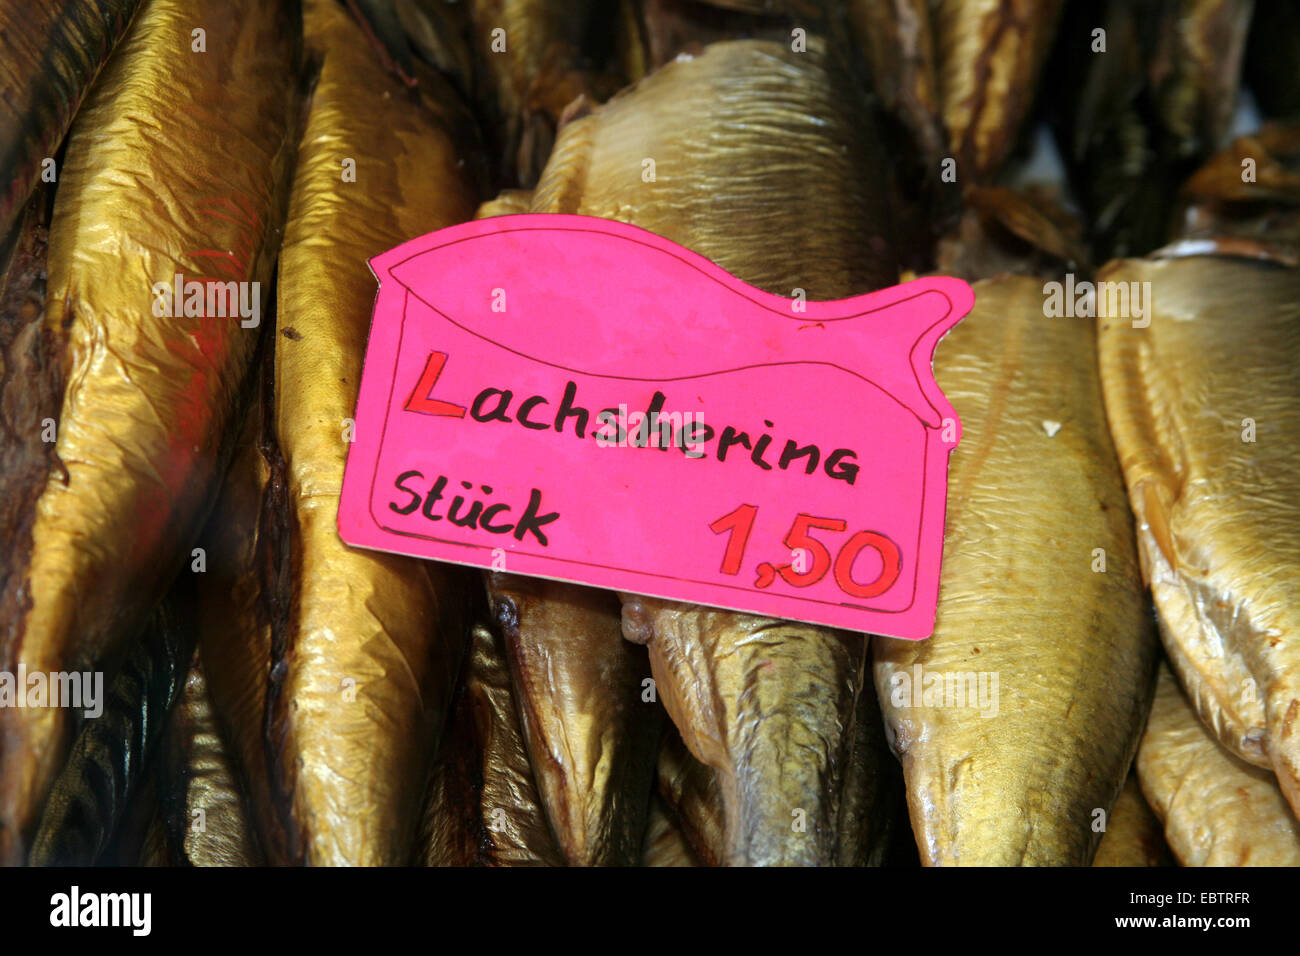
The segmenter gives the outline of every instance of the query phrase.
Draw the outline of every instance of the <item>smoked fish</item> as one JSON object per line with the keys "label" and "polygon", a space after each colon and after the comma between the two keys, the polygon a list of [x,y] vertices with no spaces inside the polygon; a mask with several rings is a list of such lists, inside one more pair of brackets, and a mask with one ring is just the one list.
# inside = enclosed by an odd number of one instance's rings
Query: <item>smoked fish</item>
{"label": "smoked fish", "polygon": [[1014,145],[1021,126],[1029,112],[1038,83],[1038,77],[1053,42],[1064,0],[935,0],[931,4],[931,21],[934,34],[938,98],[959,182],[982,185],[991,182]]}
{"label": "smoked fish", "polygon": [[217,721],[211,701],[201,659],[196,652],[167,729],[160,776],[163,812],[173,865],[206,866],[251,866],[263,863],[230,750]]}
{"label": "smoked fish", "polygon": [[207,696],[227,749],[232,771],[246,797],[248,820],[264,855],[285,859],[287,839],[272,793],[266,738],[266,703],[271,671],[271,621],[279,617],[278,594],[264,583],[272,578],[274,515],[279,512],[284,490],[283,466],[276,453],[268,410],[272,400],[271,364],[264,355],[257,373],[261,380],[242,427],[234,455],[200,543],[208,560],[205,572],[197,577],[198,647]]}
{"label": "smoked fish", "polygon": [[151,784],[150,771],[165,736],[170,715],[183,694],[194,642],[188,591],[180,586],[154,610],[141,640],[97,701],[102,712],[85,720],[53,786],[31,848],[28,864],[42,866],[89,866],[98,862],[131,810],[134,800]]}
{"label": "smoked fish", "polygon": [[1171,257],[1191,251],[1259,259],[1293,267],[1300,266],[1300,125],[1295,122],[1268,123],[1253,134],[1239,138],[1206,161],[1182,186],[1183,204],[1176,222],[1173,241],[1159,250],[1161,257]]}
{"label": "smoked fish", "polygon": [[940,343],[935,356],[936,380],[961,416],[962,435],[950,461],[944,556],[935,633],[925,641],[873,640],[875,679],[891,745],[902,760],[912,826],[924,865],[1087,865],[1095,851],[1094,810],[1110,811],[1131,764],[1150,700],[1157,647],[1145,601],[1122,478],[1108,432],[1097,379],[1094,332],[1089,320],[1046,317],[1044,284],[1037,277],[1007,276],[976,282],[974,310]]}
{"label": "smoked fish", "polygon": [[1161,667],[1155,701],[1137,758],[1137,770],[1145,796],[1163,822],[1165,836],[1179,863],[1185,866],[1300,866],[1300,826],[1270,771],[1245,763],[1224,748],[1204,725],[1168,668]]}
{"label": "smoked fish", "polygon": [[[411,862],[424,789],[468,636],[464,614],[470,579],[448,566],[348,547],[336,530],[339,499],[375,291],[367,259],[412,237],[471,218],[480,196],[470,173],[475,142],[472,123],[454,91],[429,70],[411,90],[392,78],[358,36],[356,23],[331,0],[309,0],[305,10],[306,47],[320,63],[300,149],[279,269],[274,364],[272,482],[276,494],[264,509],[273,607],[265,734],[273,795],[285,840],[270,849],[272,861],[324,865],[399,865]],[[348,159],[355,160],[355,181],[344,174]]]}
{"label": "smoked fish", "polygon": [[84,96],[129,25],[141,0],[52,0],[36,4],[26,0],[7,0],[0,4],[0,88],[6,93],[0,100],[0,179],[5,185],[0,197],[0,238],[8,233],[38,181],[54,182],[45,169],[57,175],[57,167],[45,167],[47,159],[52,162]]}
{"label": "smoked fish", "polygon": [[[698,56],[671,62],[603,105],[565,124],[533,196],[532,212],[578,213],[633,223],[692,249],[753,285],[788,297],[799,287],[812,299],[829,299],[883,288],[897,281],[898,271],[890,240],[888,205],[877,177],[864,172],[885,166],[871,127],[869,110],[848,78],[825,54],[824,44],[810,36],[807,53],[797,54],[780,44],[758,41],[732,41],[710,45]],[[796,264],[787,253],[792,245],[805,251]]]}
{"label": "smoked fish", "polygon": [[1155,867],[1172,865],[1173,861],[1164,839],[1162,824],[1144,798],[1135,772],[1130,772],[1112,810],[1107,816],[1105,830],[1101,837],[1092,867]]}
{"label": "smoked fish", "polygon": [[1108,416],[1136,517],[1142,568],[1155,602],[1170,663],[1201,718],[1224,746],[1249,763],[1272,767],[1292,807],[1300,808],[1300,612],[1294,600],[1300,561],[1300,503],[1295,496],[1296,443],[1300,436],[1300,272],[1264,261],[1205,255],[1188,255],[1156,260],[1123,260],[1109,263],[1098,278],[1134,291],[1149,288],[1152,305],[1142,323],[1114,317],[1098,318],[1100,366]]}
{"label": "smoked fish", "polygon": [[433,773],[419,839],[419,858],[427,866],[564,866],[566,860],[550,829],[526,748],[503,640],[491,625],[481,622],[474,626],[467,665]]}
{"label": "smoked fish", "polygon": [[[753,285],[788,296],[801,287],[811,298],[835,298],[886,286],[896,281],[887,203],[875,180],[861,172],[881,166],[868,119],[853,82],[827,58],[823,42],[809,36],[807,53],[792,53],[787,45],[757,41],[724,42],[670,63],[599,108],[564,125],[534,195],[532,211],[587,214],[634,223],[685,245]],[[848,731],[862,682],[866,640],[862,635],[623,595],[623,635],[648,647],[658,694],[695,757],[717,770],[727,818],[726,861],[732,863],[830,863],[835,855],[839,781],[850,740]],[[787,254],[792,244],[804,250],[797,263]]]}
{"label": "smoked fish", "polygon": [[623,630],[630,640],[648,645],[658,693],[692,755],[717,773],[725,820],[724,865],[830,865],[835,859],[841,786],[851,740],[851,720],[862,685],[867,640],[863,635],[641,596],[623,594]]}
{"label": "smoked fish", "polygon": [[[247,372],[257,346],[294,153],[298,28],[290,6],[276,3],[152,0],[139,14],[77,115],[60,175],[49,241],[47,304],[41,326],[38,392],[57,385],[61,408],[46,426],[58,432],[48,470],[33,477],[27,519],[0,561],[0,667],[31,672],[116,668],[190,550],[206,515],[227,454]],[[0,862],[19,862],[69,743],[71,726],[65,710],[48,708],[0,712]]]}
{"label": "smoked fish", "polygon": [[656,788],[658,797],[681,831],[695,858],[703,866],[720,866],[726,856],[726,840],[722,801],[716,773],[693,756],[675,729],[670,728],[665,734],[658,759]]}
{"label": "smoked fish", "polygon": [[940,174],[940,161],[946,155],[947,139],[939,101],[935,39],[928,0],[850,0],[848,11],[854,39],[869,65],[874,90],[880,97],[884,108],[898,120],[910,134],[925,172],[933,178]]}
{"label": "smoked fish", "polygon": [[681,830],[677,825],[659,797],[655,797],[651,803],[642,864],[651,867],[687,867],[699,865],[695,860]]}
{"label": "smoked fish", "polygon": [[570,865],[635,865],[641,857],[663,718],[653,690],[646,650],[622,639],[619,598],[611,592],[561,582],[491,572],[485,577],[494,619],[504,638],[526,747],[551,828]]}
{"label": "smoked fish", "polygon": [[585,51],[601,5],[595,0],[469,0],[480,64],[484,65],[487,89],[492,90],[502,126],[502,149],[508,161],[513,160],[516,184],[527,187],[535,183],[554,141],[555,129],[567,105],[582,95],[602,100],[613,89],[602,85]]}

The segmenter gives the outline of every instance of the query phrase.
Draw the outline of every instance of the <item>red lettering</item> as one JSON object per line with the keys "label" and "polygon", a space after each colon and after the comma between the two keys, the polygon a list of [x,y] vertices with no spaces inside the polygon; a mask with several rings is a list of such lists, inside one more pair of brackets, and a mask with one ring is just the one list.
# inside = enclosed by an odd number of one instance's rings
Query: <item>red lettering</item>
{"label": "red lettering", "polygon": [[432,351],[429,356],[421,376],[404,407],[407,411],[439,416],[464,417],[465,407],[450,402],[431,398],[430,394],[442,371],[447,358],[447,353]]}

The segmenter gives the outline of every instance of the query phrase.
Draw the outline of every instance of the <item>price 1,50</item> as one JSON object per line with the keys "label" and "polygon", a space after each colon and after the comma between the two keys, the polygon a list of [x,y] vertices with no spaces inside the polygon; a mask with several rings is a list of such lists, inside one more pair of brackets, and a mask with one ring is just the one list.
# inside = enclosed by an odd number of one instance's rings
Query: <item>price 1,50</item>
{"label": "price 1,50", "polygon": [[[807,559],[779,566],[763,561],[756,566],[755,588],[768,588],[778,575],[789,585],[802,588],[816,584],[832,571],[836,585],[847,595],[861,599],[873,598],[887,591],[900,576],[901,556],[897,545],[886,536],[872,531],[858,531],[842,543],[833,559],[826,544],[812,536],[813,529],[842,534],[847,530],[847,521],[799,513],[782,541],[793,555],[803,555]],[[742,505],[708,525],[715,534],[730,533],[721,564],[721,573],[739,575],[758,510],[756,505]],[[866,548],[874,549],[880,557],[882,566],[878,575],[868,583],[855,580],[852,574],[856,558]]]}

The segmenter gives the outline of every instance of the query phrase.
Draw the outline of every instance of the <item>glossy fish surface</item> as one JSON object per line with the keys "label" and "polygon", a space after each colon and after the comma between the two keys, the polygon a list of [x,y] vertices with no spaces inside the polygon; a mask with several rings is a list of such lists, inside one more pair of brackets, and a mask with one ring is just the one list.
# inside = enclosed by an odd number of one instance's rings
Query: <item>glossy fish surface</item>
{"label": "glossy fish surface", "polygon": [[58,2],[33,3],[28,0],[10,0],[0,5],[0,88],[6,93],[0,100],[0,178],[5,183],[0,196],[0,238],[10,229],[37,181],[54,182],[47,174],[57,174],[57,165],[50,166],[84,95],[127,28],[140,5],[140,0],[62,0]]}
{"label": "glossy fish surface", "polygon": [[561,866],[566,864],[549,826],[526,749],[504,644],[499,634],[487,622],[474,625],[466,668],[431,781],[429,795],[421,826],[420,857],[427,866]]}
{"label": "glossy fish surface", "polygon": [[951,456],[943,565],[935,633],[923,642],[882,639],[873,642],[876,683],[891,745],[902,759],[912,826],[924,865],[1084,865],[1091,860],[1099,834],[1091,827],[1094,809],[1109,811],[1126,777],[1149,704],[1157,646],[1146,609],[1123,482],[1106,427],[1090,320],[1047,316],[1041,279],[1005,276],[976,283],[973,312],[939,344],[935,357],[936,380],[962,417],[962,438]]}
{"label": "glossy fish surface", "polygon": [[1171,665],[1200,715],[1222,744],[1248,762],[1272,767],[1293,807],[1300,806],[1300,613],[1295,600],[1300,558],[1300,504],[1294,492],[1300,427],[1300,272],[1267,262],[1216,256],[1182,256],[1160,260],[1125,260],[1112,263],[1099,273],[1104,281],[1149,290],[1150,310],[1140,323],[1123,318],[1098,318],[1100,362],[1108,414],[1137,522],[1142,568],[1152,591]]}
{"label": "glossy fish surface", "polygon": [[[42,323],[47,355],[34,390],[58,384],[57,438],[47,475],[35,476],[28,535],[0,558],[0,665],[45,672],[102,666],[111,671],[191,551],[228,453],[244,381],[259,339],[294,149],[297,26],[287,8],[274,3],[154,0],[139,15],[77,114],[59,180],[48,250],[47,306]],[[0,860],[17,861],[69,740],[65,711],[51,709],[0,712]],[[192,49],[194,22],[207,24],[203,52]]]}
{"label": "glossy fish surface", "polygon": [[1162,667],[1154,705],[1138,756],[1137,767],[1143,791],[1164,824],[1164,833],[1177,859],[1183,866],[1300,866],[1300,826],[1279,789],[1273,773],[1246,763],[1227,751],[1204,726],[1170,670]]}
{"label": "glossy fish surface", "polygon": [[[270,582],[281,616],[272,622],[271,673],[266,716],[272,787],[286,838],[278,862],[367,865],[404,864],[411,861],[424,787],[468,636],[463,618],[467,579],[441,565],[347,547],[337,533],[338,503],[375,291],[367,259],[415,235],[472,218],[478,197],[469,173],[474,139],[463,108],[452,89],[431,73],[413,90],[400,86],[358,39],[357,25],[335,3],[313,0],[305,8],[307,50],[322,63],[308,112],[279,267],[275,354],[274,436],[282,498],[270,506],[275,556]],[[340,157],[356,158],[356,183],[344,181]]]}
{"label": "glossy fish surface", "polygon": [[644,649],[622,639],[619,601],[614,593],[538,578],[526,578],[493,572],[487,576],[487,588],[495,619],[504,636],[524,735],[544,807],[565,856],[574,865],[635,864],[641,855],[663,716],[650,691],[650,667]]}

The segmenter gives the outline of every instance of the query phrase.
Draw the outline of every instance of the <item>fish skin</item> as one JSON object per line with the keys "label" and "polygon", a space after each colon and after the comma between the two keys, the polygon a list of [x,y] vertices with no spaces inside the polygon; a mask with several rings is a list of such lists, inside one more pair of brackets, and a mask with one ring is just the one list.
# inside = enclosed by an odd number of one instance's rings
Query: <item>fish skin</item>
{"label": "fish skin", "polygon": [[[338,537],[337,514],[348,444],[344,431],[354,412],[376,288],[367,259],[414,236],[471,219],[479,196],[468,172],[475,143],[469,118],[452,89],[429,71],[414,91],[401,87],[357,38],[357,24],[328,0],[309,0],[305,23],[308,48],[322,63],[309,108],[279,265],[275,346],[274,447],[271,459],[275,497],[268,505],[269,581],[273,607],[270,685],[267,692],[266,729],[273,795],[286,841],[269,849],[272,862],[324,865],[403,865],[411,862],[425,783],[469,634],[464,611],[469,578],[449,566],[349,547]],[[339,157],[357,157],[357,183],[341,182]]]}
{"label": "fish skin", "polygon": [[1161,667],[1154,704],[1137,758],[1137,770],[1143,793],[1163,822],[1165,838],[1182,866],[1300,866],[1300,826],[1270,771],[1243,762],[1222,746],[1202,723],[1169,668]]}
{"label": "fish skin", "polygon": [[[689,247],[750,284],[785,296],[802,287],[810,298],[838,298],[890,285],[897,278],[897,264],[890,250],[888,204],[877,183],[864,181],[860,170],[881,167],[867,107],[858,100],[853,83],[826,54],[824,42],[810,35],[807,53],[795,54],[785,45],[757,40],[712,44],[698,56],[669,64],[605,104],[564,125],[534,195],[532,211],[586,214],[633,223]],[[862,635],[623,595],[624,636],[648,646],[658,692],[695,757],[719,771],[728,825],[726,863],[832,863],[836,846],[837,785],[849,743],[847,729],[861,684],[866,641]],[[657,159],[655,183],[627,173],[641,169],[644,156]],[[794,809],[807,811],[807,832],[791,829]],[[805,250],[801,258],[788,255],[791,246]]]}
{"label": "fish skin", "polygon": [[931,10],[936,54],[938,97],[951,148],[956,161],[959,180],[977,184],[990,182],[1011,151],[1020,128],[1032,104],[1038,77],[1053,41],[1064,3],[1060,0],[935,0]]}
{"label": "fish skin", "polygon": [[527,753],[503,640],[490,625],[480,620],[473,628],[466,670],[431,779],[427,804],[422,818],[418,857],[427,866],[565,866],[565,860],[547,821]]}
{"label": "fish skin", "polygon": [[623,593],[623,632],[630,641],[647,644],[658,694],[692,755],[717,772],[725,819],[724,865],[830,865],[835,861],[841,784],[851,742],[850,719],[862,687],[867,640],[860,634]]}
{"label": "fish skin", "polygon": [[163,754],[163,804],[169,844],[179,866],[261,866],[264,860],[255,838],[230,750],[217,721],[201,660],[196,652],[170,719]]}
{"label": "fish skin", "polygon": [[125,32],[140,5],[140,0],[51,0],[37,4],[26,0],[8,0],[0,5],[0,87],[6,94],[0,101],[0,180],[6,184],[0,196],[0,237],[8,233],[40,177],[42,161],[54,157],[85,94]]}
{"label": "fish skin", "polygon": [[[0,529],[11,556],[29,553],[35,506],[50,471],[58,467],[53,442],[46,441],[48,422],[57,419],[64,386],[57,337],[44,325],[47,277],[49,225],[53,192],[47,185],[37,189],[5,244],[3,272],[0,281]],[[21,581],[22,563],[0,558],[0,622],[20,612],[25,596]]]}
{"label": "fish skin", "polygon": [[483,202],[476,211],[474,216],[476,220],[505,215],[524,214],[529,212],[532,200],[532,192],[527,190],[504,190],[493,199]]}
{"label": "fish skin", "polygon": [[[562,129],[534,194],[532,212],[581,214],[629,222],[690,248],[752,285],[784,296],[801,287],[809,299],[833,299],[886,287],[896,282],[899,268],[891,245],[888,201],[876,178],[861,171],[885,168],[865,102],[816,36],[809,36],[807,53],[793,54],[786,45],[762,41],[731,41],[713,44],[696,57],[672,62]],[[656,160],[656,182],[642,182],[644,158]],[[805,254],[792,258],[789,248],[800,248]]]}
{"label": "fish skin", "polygon": [[[507,180],[527,188],[536,182],[554,142],[556,127],[566,107],[581,96],[602,100],[623,83],[600,74],[586,53],[589,35],[604,4],[593,0],[468,0],[484,76],[482,84],[494,101],[506,167],[503,172]],[[505,51],[493,51],[493,31],[504,30]]]}
{"label": "fish skin", "polygon": [[[1296,573],[1300,565],[1300,508],[1295,497],[1296,438],[1300,435],[1300,325],[1297,321],[1300,272],[1265,262],[1210,256],[1186,256],[1155,261],[1125,260],[1110,263],[1098,276],[1109,282],[1149,281],[1154,303],[1145,329],[1116,318],[1098,318],[1100,363],[1107,410],[1137,521],[1143,571],[1152,591],[1170,661],[1205,723],[1225,746],[1250,763],[1269,760],[1292,807],[1300,807],[1300,615],[1294,603]],[[1259,424],[1255,442],[1242,441],[1246,417]]]}
{"label": "fish skin", "polygon": [[[1161,0],[1107,0],[1101,5],[1068,4],[1060,27],[1058,43],[1051,54],[1052,69],[1044,71],[1042,82],[1043,112],[1055,130],[1073,187],[1087,213],[1088,226],[1101,261],[1116,255],[1144,254],[1163,242],[1179,185],[1190,171],[1176,145],[1152,116],[1157,112],[1147,66],[1154,56],[1159,22],[1169,14],[1170,5]],[[1105,53],[1095,50],[1102,37],[1093,33],[1104,30]]]}
{"label": "fish skin", "polygon": [[[1088,322],[1045,317],[1042,280],[1034,277],[1007,276],[976,283],[974,310],[940,344],[934,360],[937,382],[961,416],[963,435],[950,460],[943,567],[934,635],[919,642],[877,638],[873,643],[875,678],[890,743],[902,759],[913,831],[924,865],[1086,865],[1100,836],[1091,829],[1094,809],[1110,810],[1128,772],[1150,700],[1157,647],[1145,603],[1123,482],[1108,434],[1096,372],[1094,333]],[[935,673],[989,672],[999,675],[996,717],[966,707],[910,706],[903,679],[914,680],[916,665]],[[1105,548],[1106,573],[1092,572],[1095,548]],[[1051,438],[1045,422],[1061,424]]]}
{"label": "fish skin", "polygon": [[374,42],[386,68],[409,87],[419,86],[419,68],[414,64],[417,56],[455,82],[460,90],[467,94],[475,87],[475,47],[471,36],[472,27],[468,5],[457,0],[345,0],[360,26]]}
{"label": "fish skin", "polygon": [[657,765],[656,796],[679,828],[699,866],[721,866],[726,854],[726,838],[721,794],[715,772],[693,756],[677,732],[670,728],[664,736]]}
{"label": "fish skin", "polygon": [[682,832],[660,798],[652,798],[642,860],[642,865],[650,867],[693,867],[698,865]]}
{"label": "fish skin", "polygon": [[1079,222],[1062,208],[1052,190],[1032,187],[1020,190],[997,187],[972,186],[965,190],[965,209],[955,227],[938,242],[935,269],[937,274],[958,277],[970,282],[1009,272],[1056,278],[1064,268],[1090,273],[1090,256]]}
{"label": "fish skin", "polygon": [[852,0],[848,5],[849,19],[858,45],[870,65],[873,87],[887,110],[898,118],[911,135],[925,170],[933,177],[947,151],[947,134],[942,120],[938,93],[937,60],[929,0]]}
{"label": "fish skin", "polygon": [[[64,387],[53,462],[34,506],[30,548],[4,554],[0,600],[0,665],[47,672],[100,666],[112,670],[183,562],[202,524],[228,450],[232,422],[260,332],[230,318],[155,317],[153,283],[172,283],[176,274],[269,285],[294,149],[296,23],[290,9],[278,3],[154,0],[141,12],[83,104],[69,138],[49,241],[47,304],[42,327]],[[0,862],[19,862],[51,782],[70,742],[70,722],[59,709],[0,713]],[[206,24],[206,54],[191,53],[191,31],[195,22]]]}
{"label": "fish skin", "polygon": [[611,592],[561,582],[490,572],[485,577],[493,616],[504,637],[525,742],[545,811],[564,855],[571,865],[636,865],[642,853],[664,711],[645,695],[651,671],[645,650],[622,639],[619,598]]}
{"label": "fish skin", "polygon": [[895,842],[910,839],[909,833],[898,834],[896,823],[906,812],[905,791],[900,768],[887,743],[879,704],[873,682],[868,676],[859,692],[850,733],[851,743],[841,781],[837,825],[836,866],[888,866],[896,856]]}
{"label": "fish skin", "polygon": [[1130,772],[1112,810],[1107,816],[1105,829],[1092,862],[1092,867],[1160,867],[1173,865],[1171,854],[1165,841],[1161,822],[1144,798],[1135,772]]}
{"label": "fish skin", "polygon": [[153,613],[140,640],[110,684],[105,682],[102,714],[84,722],[55,781],[35,835],[27,863],[36,866],[91,866],[100,859],[131,809],[132,802],[148,784],[145,778],[166,734],[170,714],[183,694],[194,642],[188,590],[180,585]]}
{"label": "fish skin", "polygon": [[207,568],[197,583],[198,647],[208,698],[224,737],[235,776],[246,797],[249,822],[265,852],[283,859],[287,854],[287,837],[272,792],[266,737],[266,703],[272,664],[272,620],[278,618],[277,593],[263,585],[274,557],[273,541],[275,524],[272,518],[283,496],[283,466],[275,451],[273,429],[267,410],[273,401],[271,363],[265,355],[260,363],[260,386],[243,424],[232,461],[200,543],[207,557]]}

